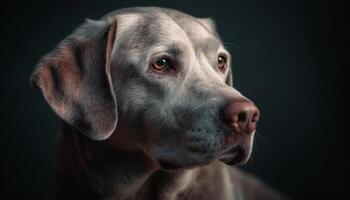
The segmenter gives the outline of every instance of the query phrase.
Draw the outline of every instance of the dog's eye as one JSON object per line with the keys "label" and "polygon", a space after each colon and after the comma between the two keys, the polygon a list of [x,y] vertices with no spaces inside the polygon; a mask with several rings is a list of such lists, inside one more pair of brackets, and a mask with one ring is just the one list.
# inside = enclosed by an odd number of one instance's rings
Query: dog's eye
{"label": "dog's eye", "polygon": [[161,59],[156,60],[152,65],[153,68],[159,71],[162,71],[168,68],[170,64],[170,63],[169,59],[165,58],[159,58]]}
{"label": "dog's eye", "polygon": [[221,55],[219,56],[218,57],[218,69],[221,71],[225,71],[227,64],[227,58],[225,56]]}

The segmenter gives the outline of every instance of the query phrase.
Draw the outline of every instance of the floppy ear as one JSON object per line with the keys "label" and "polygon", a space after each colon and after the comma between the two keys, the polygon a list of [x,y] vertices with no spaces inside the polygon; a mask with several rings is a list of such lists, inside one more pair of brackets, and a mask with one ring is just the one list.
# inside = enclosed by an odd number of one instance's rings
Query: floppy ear
{"label": "floppy ear", "polygon": [[210,18],[198,18],[199,22],[211,33],[217,35],[216,26],[214,20]]}
{"label": "floppy ear", "polygon": [[34,86],[40,89],[47,102],[51,107],[62,119],[76,128],[94,140],[102,140],[108,138],[114,131],[118,120],[117,105],[113,89],[110,71],[111,65],[111,54],[115,37],[117,25],[116,19],[106,21],[95,21],[89,20],[59,44],[55,50],[40,60],[32,75],[32,82]]}

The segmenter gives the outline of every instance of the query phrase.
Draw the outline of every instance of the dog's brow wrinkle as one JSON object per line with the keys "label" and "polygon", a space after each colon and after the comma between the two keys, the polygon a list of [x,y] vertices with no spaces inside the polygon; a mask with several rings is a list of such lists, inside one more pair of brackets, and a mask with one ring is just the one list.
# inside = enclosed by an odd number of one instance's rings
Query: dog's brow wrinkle
{"label": "dog's brow wrinkle", "polygon": [[[178,25],[190,40],[195,50],[198,50],[197,43],[196,41],[202,40],[202,38],[205,38],[212,37],[214,41],[216,36],[214,36],[200,21],[199,23],[198,19],[188,15],[181,13],[164,11],[162,12],[167,15],[174,23]],[[213,47],[221,45],[220,44],[221,43],[216,40],[217,45],[213,45],[215,46]],[[202,41],[204,42],[199,42],[202,43],[206,43],[206,41]],[[217,47],[216,50],[218,49]]]}

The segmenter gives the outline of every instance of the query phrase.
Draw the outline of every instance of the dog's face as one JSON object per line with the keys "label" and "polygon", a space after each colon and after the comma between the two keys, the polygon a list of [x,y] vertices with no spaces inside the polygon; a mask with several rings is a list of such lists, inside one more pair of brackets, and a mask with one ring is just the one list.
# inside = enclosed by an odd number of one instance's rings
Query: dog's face
{"label": "dog's face", "polygon": [[[34,83],[41,88],[47,101],[61,117],[93,139],[105,139],[112,135],[109,139],[115,145],[142,149],[165,169],[188,167],[207,164],[218,159],[230,164],[246,162],[250,155],[254,133],[259,114],[257,107],[232,87],[232,77],[230,69],[231,57],[219,38],[212,21],[208,19],[198,19],[174,10],[155,8],[137,8],[120,10],[105,17],[105,22],[88,22],[63,43],[61,48],[44,60],[34,75]],[[78,65],[72,73],[66,65]]]}

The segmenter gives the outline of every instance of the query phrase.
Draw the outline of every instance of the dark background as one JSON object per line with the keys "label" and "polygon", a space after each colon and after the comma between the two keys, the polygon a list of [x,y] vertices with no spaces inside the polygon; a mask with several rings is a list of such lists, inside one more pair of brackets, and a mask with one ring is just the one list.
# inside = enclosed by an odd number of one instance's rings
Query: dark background
{"label": "dark background", "polygon": [[1,162],[1,199],[52,199],[54,191],[54,176],[55,146],[58,136],[59,119],[54,114],[38,92],[31,89],[29,82],[30,73],[40,57],[52,50],[57,43],[83,22],[85,17],[97,19],[108,12],[122,7],[152,5],[178,9],[198,17],[211,17],[216,21],[219,32],[226,43],[235,43],[229,49],[234,58],[234,66],[235,86],[261,108],[262,119],[259,125],[252,159],[244,168],[284,193],[298,199],[324,197],[338,199],[345,194],[345,158],[344,147],[345,143],[344,116],[344,85],[343,60],[345,53],[345,35],[340,28],[347,25],[342,10],[345,6],[325,1],[306,2],[301,0],[275,1],[194,1],[100,1],[90,2],[73,0],[47,3],[21,2],[1,3],[1,85],[1,138],[0,142]]}

